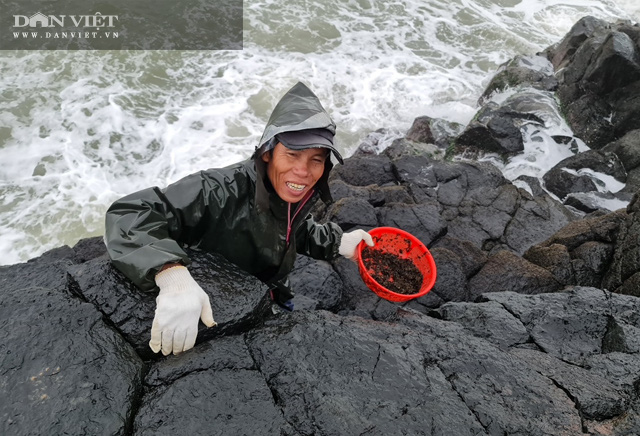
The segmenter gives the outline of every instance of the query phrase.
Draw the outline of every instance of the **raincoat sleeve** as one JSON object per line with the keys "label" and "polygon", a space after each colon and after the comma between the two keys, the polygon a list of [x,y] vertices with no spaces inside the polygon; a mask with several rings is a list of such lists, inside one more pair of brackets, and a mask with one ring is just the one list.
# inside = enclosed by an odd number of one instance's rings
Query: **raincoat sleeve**
{"label": "raincoat sleeve", "polygon": [[338,256],[338,251],[343,232],[341,228],[336,223],[330,222],[323,224],[316,223],[311,215],[297,228],[296,237],[296,248],[298,253],[306,255],[316,259],[325,260],[332,260]]}
{"label": "raincoat sleeve", "polygon": [[186,265],[191,262],[180,244],[188,244],[198,236],[204,218],[213,218],[207,199],[209,193],[216,191],[215,187],[200,173],[186,177],[162,190],[156,187],[145,189],[122,198],[111,205],[106,214],[105,227],[105,243],[113,265],[143,290],[149,290],[155,287],[155,275],[164,264],[171,263],[181,263]]}

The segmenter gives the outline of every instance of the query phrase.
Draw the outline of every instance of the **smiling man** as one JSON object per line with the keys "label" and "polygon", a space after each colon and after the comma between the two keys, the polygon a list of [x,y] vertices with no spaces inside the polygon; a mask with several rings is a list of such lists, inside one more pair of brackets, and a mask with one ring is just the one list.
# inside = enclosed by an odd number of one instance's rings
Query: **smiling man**
{"label": "smiling man", "polygon": [[204,170],[191,175],[163,189],[156,187],[145,189],[118,200],[107,210],[106,219],[105,243],[112,263],[142,290],[159,290],[149,346],[155,353],[176,354],[194,347],[199,319],[210,328],[215,325],[209,298],[191,276],[188,269],[190,261],[183,248],[187,246],[218,253],[267,284],[272,300],[286,310],[293,310],[292,293],[287,280],[298,252],[319,259],[330,260],[340,255],[353,259],[357,245],[364,239],[368,245],[374,245],[371,236],[361,229],[345,234],[336,223],[317,224],[308,212],[318,200],[331,201],[327,178],[333,166],[331,154],[342,164],[342,157],[334,146],[335,125],[313,92],[302,83],[298,83],[285,94],[275,107],[254,154],[250,159],[225,168]]}

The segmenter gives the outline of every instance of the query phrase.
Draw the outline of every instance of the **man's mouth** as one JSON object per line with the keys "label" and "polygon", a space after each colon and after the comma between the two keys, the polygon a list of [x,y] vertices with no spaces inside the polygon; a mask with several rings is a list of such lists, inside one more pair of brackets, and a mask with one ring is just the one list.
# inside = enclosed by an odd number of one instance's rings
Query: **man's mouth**
{"label": "man's mouth", "polygon": [[306,185],[295,184],[295,183],[290,182],[286,182],[287,187],[295,191],[301,191],[305,189],[306,187]]}

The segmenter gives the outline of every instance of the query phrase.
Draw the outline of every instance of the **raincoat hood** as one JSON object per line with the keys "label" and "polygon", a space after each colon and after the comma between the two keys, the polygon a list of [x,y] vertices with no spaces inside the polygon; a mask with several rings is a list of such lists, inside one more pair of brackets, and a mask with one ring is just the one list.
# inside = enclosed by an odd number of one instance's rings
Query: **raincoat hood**
{"label": "raincoat hood", "polygon": [[318,98],[307,86],[299,82],[284,95],[276,105],[268,121],[259,144],[260,155],[274,146],[270,144],[276,135],[283,132],[304,130],[308,129],[323,128],[328,130],[335,135],[336,131],[336,125],[322,106]]}
{"label": "raincoat hood", "polygon": [[[267,123],[259,143],[252,157],[255,163],[256,171],[258,175],[256,183],[256,204],[263,209],[268,208],[268,190],[265,184],[270,185],[266,176],[266,165],[260,157],[266,152],[274,148],[277,143],[276,135],[285,132],[297,131],[309,129],[326,129],[335,135],[336,131],[336,125],[323,107],[318,98],[307,86],[298,81],[280,100],[276,105]],[[332,200],[329,190],[328,181],[329,173],[334,165],[328,157],[325,162],[325,171],[314,187],[315,191],[319,193],[320,197],[326,204]],[[336,150],[332,150],[341,161],[342,159]]]}

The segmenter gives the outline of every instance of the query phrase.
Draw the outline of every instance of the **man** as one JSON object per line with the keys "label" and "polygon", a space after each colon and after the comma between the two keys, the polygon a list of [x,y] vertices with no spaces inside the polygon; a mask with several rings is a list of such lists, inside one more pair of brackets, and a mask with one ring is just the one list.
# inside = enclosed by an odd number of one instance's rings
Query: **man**
{"label": "man", "polygon": [[293,294],[288,286],[287,276],[292,269],[297,252],[327,261],[341,255],[353,259],[357,245],[363,240],[369,245],[374,245],[371,236],[361,229],[344,234],[336,223],[317,224],[308,213],[316,200],[331,201],[327,179],[333,166],[330,157],[331,152],[341,164],[342,157],[333,145],[335,125],[313,92],[302,83],[298,83],[285,94],[275,107],[254,154],[250,159],[225,168],[202,171],[186,177],[162,190],[156,187],[145,189],[118,200],[107,210],[105,241],[110,258],[115,266],[143,290],[159,289],[149,345],[155,353],[176,354],[194,347],[199,319],[209,327],[216,325],[208,296],[193,279],[188,271],[189,259],[182,247],[187,246],[218,253],[267,284],[273,300],[283,308],[292,309]]}

